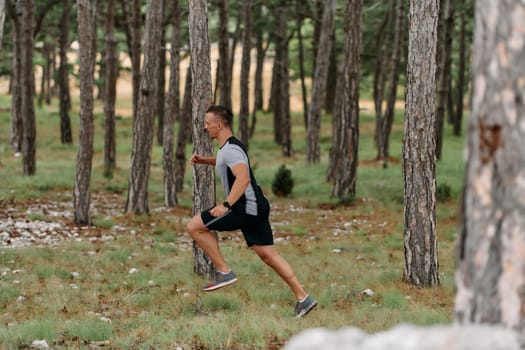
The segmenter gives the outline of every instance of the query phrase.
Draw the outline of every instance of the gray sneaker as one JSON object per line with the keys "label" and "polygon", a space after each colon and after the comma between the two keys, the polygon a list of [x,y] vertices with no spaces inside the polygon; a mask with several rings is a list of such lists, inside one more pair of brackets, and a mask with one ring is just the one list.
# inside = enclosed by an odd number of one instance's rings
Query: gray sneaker
{"label": "gray sneaker", "polygon": [[294,311],[297,318],[298,318],[302,317],[306,315],[317,305],[317,301],[310,296],[307,296],[306,299],[301,302],[297,302]]}
{"label": "gray sneaker", "polygon": [[227,272],[229,273],[224,274],[218,271],[215,272],[214,280],[210,282],[205,286],[201,289],[204,291],[213,291],[223,287],[234,283],[237,281],[237,277],[233,271]]}

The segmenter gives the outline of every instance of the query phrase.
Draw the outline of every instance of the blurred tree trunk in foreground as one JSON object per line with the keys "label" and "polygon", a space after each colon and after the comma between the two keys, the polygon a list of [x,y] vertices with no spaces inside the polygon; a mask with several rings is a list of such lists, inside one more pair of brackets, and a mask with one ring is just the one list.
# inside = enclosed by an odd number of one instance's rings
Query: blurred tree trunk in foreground
{"label": "blurred tree trunk in foreground", "polygon": [[523,20],[525,12],[525,3],[517,0],[478,0],[475,6],[475,26],[472,73],[473,97],[472,113],[469,118],[467,144],[467,157],[461,219],[458,237],[455,310],[456,320],[464,324],[478,323],[499,324],[516,330],[522,334],[525,328],[524,308],[525,298],[524,290],[525,286],[525,154],[523,150],[525,146],[525,43],[523,39]]}
{"label": "blurred tree trunk in foreground", "polygon": [[406,111],[403,148],[404,202],[404,229],[405,263],[404,279],[411,284],[423,287],[430,287],[439,284],[439,272],[436,227],[435,196],[436,188],[435,165],[435,85],[437,26],[438,14],[438,0],[410,0],[409,48],[408,53],[407,76]]}
{"label": "blurred tree trunk in foreground", "polygon": [[[192,119],[194,152],[204,156],[213,156],[213,150],[212,141],[203,129],[205,114],[208,107],[212,105],[212,86],[211,77],[210,46],[208,37],[207,14],[207,0],[189,0],[189,20],[192,89],[191,90]],[[193,214],[197,214],[204,210],[213,206],[215,202],[215,189],[214,168],[207,165],[193,165]],[[194,258],[194,270],[199,276],[212,275],[214,267],[211,261],[194,242],[193,246]]]}

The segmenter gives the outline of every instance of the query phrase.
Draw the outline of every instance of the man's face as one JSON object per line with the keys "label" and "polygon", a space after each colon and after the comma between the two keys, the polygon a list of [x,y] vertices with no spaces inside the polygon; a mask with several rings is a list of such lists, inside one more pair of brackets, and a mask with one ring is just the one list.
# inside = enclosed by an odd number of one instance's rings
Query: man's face
{"label": "man's face", "polygon": [[219,134],[223,126],[221,120],[220,122],[220,118],[216,117],[213,113],[206,113],[204,124],[204,130],[206,131],[210,138],[215,139]]}

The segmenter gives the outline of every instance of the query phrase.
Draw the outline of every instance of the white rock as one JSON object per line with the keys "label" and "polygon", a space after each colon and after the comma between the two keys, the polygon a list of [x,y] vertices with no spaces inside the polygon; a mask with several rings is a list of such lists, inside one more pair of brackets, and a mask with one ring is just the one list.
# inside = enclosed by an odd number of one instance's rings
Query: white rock
{"label": "white rock", "polygon": [[393,349],[398,350],[499,350],[520,350],[519,335],[514,331],[501,327],[485,325],[471,325],[467,326],[451,325],[439,325],[427,327],[416,326],[407,324],[401,324],[389,330],[373,334],[367,334],[358,328],[349,327],[334,331],[323,328],[316,328],[307,330],[292,337],[284,350],[389,350]]}
{"label": "white rock", "polygon": [[131,268],[128,272],[129,274],[133,274],[139,271],[138,270],[137,268]]}
{"label": "white rock", "polygon": [[49,345],[47,344],[46,340],[34,340],[31,345],[31,348],[36,349],[50,349]]}
{"label": "white rock", "polygon": [[369,289],[366,289],[361,292],[363,295],[372,296],[374,295],[374,293],[371,289],[367,288]]}

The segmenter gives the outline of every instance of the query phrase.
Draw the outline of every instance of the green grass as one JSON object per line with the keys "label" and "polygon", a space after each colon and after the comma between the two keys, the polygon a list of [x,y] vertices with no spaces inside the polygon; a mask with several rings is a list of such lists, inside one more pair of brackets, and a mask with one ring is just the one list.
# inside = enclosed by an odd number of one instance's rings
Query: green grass
{"label": "green grass", "polygon": [[[273,205],[272,222],[279,252],[288,260],[308,292],[317,298],[320,304],[313,316],[297,321],[293,316],[294,297],[281,279],[246,247],[241,235],[236,233],[220,233],[222,252],[239,277],[237,285],[209,294],[202,293],[199,288],[207,281],[193,273],[192,247],[184,226],[191,215],[191,172],[187,170],[184,191],[179,194],[180,206],[174,210],[163,210],[161,147],[154,143],[149,191],[151,214],[135,216],[122,214],[126,198],[132,132],[131,117],[117,119],[117,169],[110,180],[103,176],[103,134],[100,115],[96,117],[93,167],[91,189],[95,198],[92,237],[113,236],[108,240],[90,240],[82,235],[57,247],[37,247],[0,249],[0,349],[28,348],[34,339],[46,339],[53,349],[80,348],[108,340],[116,348],[133,349],[190,347],[195,348],[264,348],[271,344],[283,344],[293,335],[307,328],[358,326],[369,332],[384,330],[402,322],[426,325],[451,322],[454,286],[454,243],[458,201],[463,179],[463,139],[454,137],[446,125],[443,157],[437,164],[437,182],[450,187],[451,197],[437,206],[441,287],[427,289],[417,288],[403,283],[403,185],[401,155],[402,113],[397,113],[391,143],[391,161],[385,169],[374,161],[373,131],[374,117],[366,110],[361,117],[361,124],[357,195],[349,204],[337,206],[326,178],[331,127],[329,116],[323,117],[321,163],[305,166],[305,136],[301,113],[294,113],[293,158],[284,158],[273,140],[271,115],[259,115],[256,136],[250,142],[250,154],[256,177]],[[72,202],[78,134],[78,106],[71,112],[75,145],[60,145],[57,103],[37,109],[37,176],[21,177],[21,160],[12,156],[9,146],[9,112],[0,111],[0,207],[20,207],[27,220],[52,221],[56,219],[37,209],[26,213],[26,207],[33,204]],[[291,170],[295,185],[290,197],[280,198],[271,194],[271,183],[282,163]],[[0,106],[10,105],[9,96],[0,96]],[[367,287],[375,293],[371,297],[361,294]],[[72,225],[71,218],[62,218],[63,225]],[[218,186],[217,198],[223,198],[222,188]]]}

